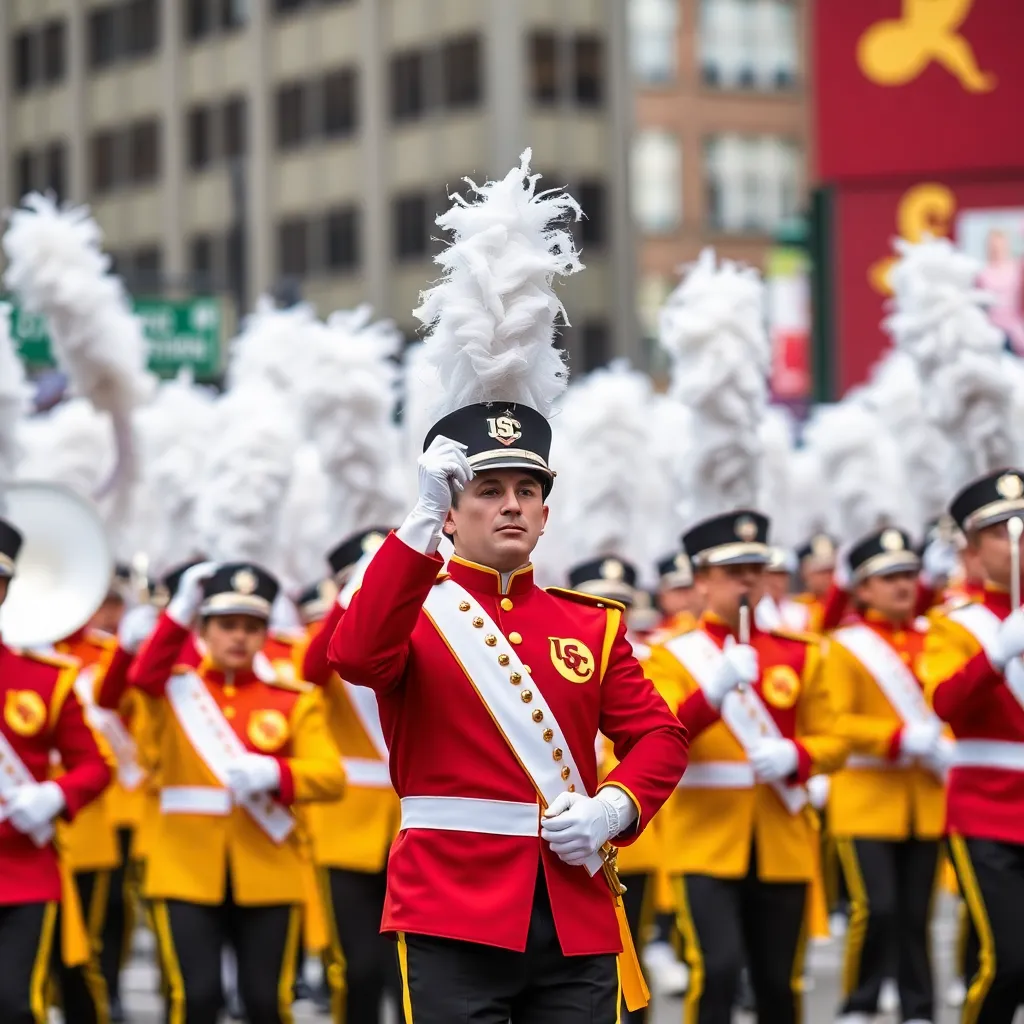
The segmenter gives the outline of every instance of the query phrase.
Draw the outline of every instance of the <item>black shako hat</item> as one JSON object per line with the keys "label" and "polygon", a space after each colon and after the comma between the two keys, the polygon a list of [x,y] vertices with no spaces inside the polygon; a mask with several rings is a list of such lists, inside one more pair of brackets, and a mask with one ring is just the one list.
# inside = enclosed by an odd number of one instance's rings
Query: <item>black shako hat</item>
{"label": "black shako hat", "polygon": [[801,568],[805,567],[804,563],[809,560],[813,563],[810,568],[823,569],[834,567],[838,547],[832,537],[825,533],[817,533],[797,549],[797,559]]}
{"label": "black shako hat", "polygon": [[305,625],[321,621],[328,613],[337,594],[337,589],[333,582],[328,580],[323,580],[305,587],[295,596],[295,602],[301,622]]}
{"label": "black shako hat", "polygon": [[362,530],[346,538],[330,551],[327,557],[332,573],[336,578],[359,562],[363,555],[377,550],[391,531],[390,527],[377,526]]}
{"label": "black shako hat", "polygon": [[220,565],[213,574],[202,583],[203,601],[199,610],[200,617],[243,614],[269,620],[272,605],[278,593],[279,585],[275,577],[261,567],[253,564],[236,562]]}
{"label": "black shako hat", "polygon": [[764,514],[751,510],[737,510],[706,519],[693,526],[682,537],[683,547],[695,568],[722,565],[749,564],[765,565],[769,560],[768,534],[769,520]]}
{"label": "black shako hat", "polygon": [[603,597],[618,601],[628,606],[633,604],[636,598],[637,569],[627,561],[611,556],[607,556],[590,560],[572,567],[568,575],[570,589],[598,597]]}
{"label": "black shako hat", "polygon": [[1010,468],[1004,468],[977,479],[965,486],[953,499],[950,506],[950,513],[962,531],[966,534],[1003,521],[1015,516],[1024,514],[1024,471]]}
{"label": "black shako hat", "polygon": [[659,580],[659,587],[664,590],[692,587],[694,583],[693,572],[689,558],[683,550],[660,559],[657,564],[657,569]]}
{"label": "black shako hat", "polygon": [[12,578],[15,573],[15,563],[23,542],[23,536],[14,526],[0,517],[0,578]]}
{"label": "black shako hat", "polygon": [[467,446],[465,454],[471,467],[477,474],[486,469],[522,468],[534,471],[541,480],[544,498],[549,494],[555,474],[548,465],[552,434],[550,424],[537,410],[520,403],[489,402],[468,405],[446,415],[431,427],[424,442],[425,451],[436,436],[442,435]]}
{"label": "black shako hat", "polygon": [[888,527],[872,533],[855,543],[848,553],[848,560],[852,583],[858,584],[872,576],[888,575],[905,572],[918,572],[921,563],[910,536],[898,528]]}

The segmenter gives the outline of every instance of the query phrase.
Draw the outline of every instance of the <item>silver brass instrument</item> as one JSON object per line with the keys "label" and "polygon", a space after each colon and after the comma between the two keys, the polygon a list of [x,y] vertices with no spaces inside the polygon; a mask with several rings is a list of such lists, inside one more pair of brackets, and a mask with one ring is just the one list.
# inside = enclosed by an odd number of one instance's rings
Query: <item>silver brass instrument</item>
{"label": "silver brass instrument", "polygon": [[89,622],[108,594],[114,570],[114,558],[102,520],[93,503],[61,485],[44,482],[18,482],[5,487],[6,509],[4,517],[21,532],[24,538],[6,600],[0,608],[0,636],[9,647],[46,647],[75,633]]}
{"label": "silver brass instrument", "polygon": [[1011,578],[1010,582],[1011,606],[1014,611],[1021,607],[1021,586],[1020,573],[1021,569],[1020,546],[1021,537],[1024,532],[1024,521],[1015,515],[1007,521],[1007,530],[1010,542],[1010,552]]}

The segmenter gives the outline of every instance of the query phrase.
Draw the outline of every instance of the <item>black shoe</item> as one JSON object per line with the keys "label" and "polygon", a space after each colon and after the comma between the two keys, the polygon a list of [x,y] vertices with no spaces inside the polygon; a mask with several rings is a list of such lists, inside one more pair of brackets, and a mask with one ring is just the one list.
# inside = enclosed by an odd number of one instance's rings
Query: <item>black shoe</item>
{"label": "black shoe", "polygon": [[311,999],[313,995],[312,990],[308,982],[305,978],[297,978],[293,986],[293,997],[294,1001],[306,1000]]}
{"label": "black shoe", "polygon": [[756,999],[751,985],[748,971],[744,969],[741,974],[740,980],[735,1001],[735,1006],[738,1010],[749,1013],[756,1012]]}
{"label": "black shoe", "polygon": [[331,1013],[332,1009],[331,992],[326,980],[319,983],[312,993],[312,998],[314,1006],[318,1014],[327,1015]]}
{"label": "black shoe", "polygon": [[126,1018],[122,1003],[119,995],[115,993],[110,995],[109,1000],[109,1021],[113,1024],[125,1024]]}
{"label": "black shoe", "polygon": [[226,1002],[226,1009],[230,1018],[235,1021],[244,1022],[246,1019],[245,1009],[240,997],[236,991],[227,995]]}

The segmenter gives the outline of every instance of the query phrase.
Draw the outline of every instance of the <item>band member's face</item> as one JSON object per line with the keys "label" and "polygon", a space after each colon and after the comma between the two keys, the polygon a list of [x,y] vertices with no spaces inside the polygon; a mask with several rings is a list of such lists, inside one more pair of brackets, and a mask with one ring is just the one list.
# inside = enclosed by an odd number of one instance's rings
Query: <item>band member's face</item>
{"label": "band member's face", "polygon": [[452,539],[458,556],[503,572],[509,572],[528,562],[547,521],[548,510],[544,502],[541,483],[534,477],[519,469],[485,470],[472,479],[458,496],[448,514],[444,529]]}
{"label": "band member's face", "polygon": [[862,604],[893,621],[905,621],[911,618],[917,601],[917,571],[908,571],[881,576],[872,576],[857,586],[856,597]]}
{"label": "band member's face", "polygon": [[702,598],[696,586],[690,587],[676,587],[659,590],[657,598],[659,608],[665,616],[671,616],[685,612],[698,616],[702,608]]}
{"label": "band member's face", "polygon": [[89,622],[89,628],[115,635],[125,608],[124,602],[120,596],[112,594],[108,596]]}
{"label": "band member's face", "polygon": [[807,591],[819,598],[824,597],[830,587],[833,576],[833,567],[826,568],[810,568],[802,570],[801,574]]}
{"label": "band member's face", "polygon": [[764,575],[764,581],[765,593],[777,603],[783,600],[789,592],[789,588],[790,578],[788,573],[782,572],[766,572]]}
{"label": "band member's face", "polygon": [[[972,534],[968,543],[968,548],[973,550],[982,569],[985,578],[999,586],[1008,589],[1010,585],[1011,569],[1010,552],[1011,546],[1006,521],[985,527]],[[1021,561],[1024,571],[1024,556]]]}
{"label": "band member's face", "polygon": [[735,622],[738,617],[741,599],[746,596],[752,613],[764,593],[764,569],[762,565],[740,564],[742,565],[710,566],[698,575],[698,587],[703,593],[706,609],[729,622]]}
{"label": "band member's face", "polygon": [[224,671],[232,672],[250,670],[255,655],[262,649],[267,636],[267,624],[263,620],[250,615],[225,615],[206,618],[199,633],[207,646],[209,656],[216,666]]}

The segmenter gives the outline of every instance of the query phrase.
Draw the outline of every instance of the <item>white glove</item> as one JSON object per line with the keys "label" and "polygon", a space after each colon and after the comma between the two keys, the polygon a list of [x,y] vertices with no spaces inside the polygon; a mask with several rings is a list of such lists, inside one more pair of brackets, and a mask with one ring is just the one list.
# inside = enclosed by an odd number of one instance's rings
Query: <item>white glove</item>
{"label": "white glove", "polygon": [[63,791],[56,782],[49,781],[39,784],[21,785],[5,808],[7,818],[16,829],[24,834],[34,834],[65,809],[66,803]]}
{"label": "white glove", "polygon": [[190,629],[203,600],[202,583],[215,573],[218,564],[211,562],[201,562],[185,571],[180,580],[177,588],[166,609],[168,617],[183,628]]}
{"label": "white glove", "polygon": [[119,646],[124,650],[134,654],[154,629],[158,615],[158,609],[151,605],[145,604],[127,610],[122,617],[117,632]]}
{"label": "white glove", "polygon": [[704,694],[709,704],[719,709],[725,696],[738,685],[753,685],[760,676],[758,652],[750,645],[737,644],[731,635],[725,639],[724,655],[704,690]]}
{"label": "white glove", "polygon": [[949,579],[956,571],[959,565],[959,552],[956,546],[947,540],[937,538],[928,544],[923,552],[921,578],[923,583],[930,588]]}
{"label": "white glove", "polygon": [[830,790],[830,779],[829,775],[819,774],[811,777],[807,783],[807,790],[809,799],[812,806],[819,811],[824,809],[827,804]]}
{"label": "white glove", "polygon": [[778,738],[767,738],[761,740],[747,755],[759,781],[772,782],[787,778],[797,769],[799,757],[796,745],[790,740]]}
{"label": "white glove", "polygon": [[841,591],[848,592],[851,586],[852,574],[850,567],[849,556],[853,544],[847,543],[840,546],[836,553],[833,575],[833,582]]}
{"label": "white glove", "polygon": [[269,792],[277,789],[280,784],[280,766],[275,758],[263,754],[247,753],[240,757],[226,769],[229,787],[237,800],[241,801],[257,794]]}
{"label": "white glove", "polygon": [[933,750],[922,759],[928,768],[938,779],[945,781],[949,771],[953,764],[956,747],[955,742],[947,737],[940,735]]}
{"label": "white glove", "polygon": [[1024,653],[1024,609],[1017,609],[1010,614],[1000,625],[999,629],[991,648],[988,652],[989,659],[998,670],[1002,671],[1010,660]]}
{"label": "white glove", "polygon": [[541,822],[541,838],[549,842],[553,852],[564,862],[571,865],[581,865],[610,839],[623,831],[636,819],[636,809],[631,799],[621,790],[613,786],[606,786],[594,798],[575,792],[561,793],[545,812]]}
{"label": "white glove", "polygon": [[452,490],[461,491],[474,474],[464,453],[467,446],[440,435],[434,439],[418,461],[418,497],[416,505],[396,532],[398,537],[410,547],[424,554],[433,554],[439,543],[441,531],[452,502]]}
{"label": "white glove", "polygon": [[904,727],[900,739],[900,754],[904,754],[910,757],[927,757],[935,751],[941,732],[941,725],[937,719],[921,723],[915,722]]}

